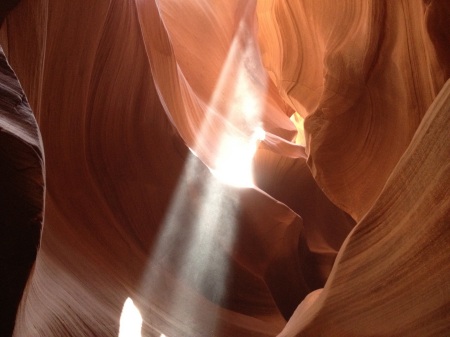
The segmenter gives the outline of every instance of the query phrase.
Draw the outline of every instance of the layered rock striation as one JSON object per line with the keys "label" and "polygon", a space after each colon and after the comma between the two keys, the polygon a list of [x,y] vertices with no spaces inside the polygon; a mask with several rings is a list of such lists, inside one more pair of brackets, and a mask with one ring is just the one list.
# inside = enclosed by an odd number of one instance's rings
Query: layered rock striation
{"label": "layered rock striation", "polygon": [[[112,1],[23,0],[3,19],[0,34],[2,48],[0,86],[1,185],[4,270],[7,302],[5,331],[17,337],[123,336],[124,303],[132,299],[142,321],[141,336],[445,336],[450,329],[449,246],[450,199],[449,192],[449,37],[450,9],[445,1],[261,1],[175,1]],[[242,185],[230,187],[230,173]]]}

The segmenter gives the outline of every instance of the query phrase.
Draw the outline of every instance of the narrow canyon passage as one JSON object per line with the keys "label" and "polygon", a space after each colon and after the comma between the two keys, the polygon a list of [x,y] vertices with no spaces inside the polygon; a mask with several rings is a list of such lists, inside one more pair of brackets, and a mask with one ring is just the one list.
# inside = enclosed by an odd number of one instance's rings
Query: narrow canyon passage
{"label": "narrow canyon passage", "polygon": [[97,0],[20,0],[0,4],[0,250],[0,335],[19,337],[73,337],[342,336],[447,336],[450,331],[450,231],[450,143],[448,135],[450,128],[450,7],[445,0],[382,1],[276,0]]}

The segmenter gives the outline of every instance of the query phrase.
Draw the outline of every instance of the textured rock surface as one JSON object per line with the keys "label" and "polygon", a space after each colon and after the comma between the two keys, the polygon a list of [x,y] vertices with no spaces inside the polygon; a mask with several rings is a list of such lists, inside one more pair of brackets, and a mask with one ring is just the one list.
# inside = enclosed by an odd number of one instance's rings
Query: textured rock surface
{"label": "textured rock surface", "polygon": [[11,335],[13,328],[14,319],[26,282],[35,259],[40,238],[43,214],[44,190],[44,170],[42,146],[36,122],[26,98],[14,73],[7,62],[2,49],[0,47],[0,271],[1,275],[0,282],[0,335],[5,336]]}
{"label": "textured rock surface", "polygon": [[[260,32],[264,61],[285,100],[306,119],[305,130],[307,134],[309,155],[308,162],[314,176],[331,200],[358,220],[364,215],[373,203],[393,168],[408,145],[421,119],[445,81],[444,75],[426,27],[426,6],[420,1],[370,1],[362,3],[358,1],[331,2],[327,1],[275,1],[262,1],[258,14],[262,28]],[[435,25],[428,20],[430,27]]]}
{"label": "textured rock surface", "polygon": [[324,289],[311,301],[298,309],[280,336],[445,336],[449,331],[450,313],[449,308],[450,286],[447,279],[450,274],[450,255],[447,248],[450,244],[450,234],[448,227],[450,220],[450,149],[448,135],[450,124],[450,82],[449,80],[426,114],[410,145],[392,173],[375,204],[351,233],[342,247],[333,270]]}
{"label": "textured rock surface", "polygon": [[[442,88],[449,75],[449,8],[446,1],[339,1],[188,1],[113,1],[23,0],[5,19],[0,31],[0,42],[23,87],[41,130],[46,159],[45,224],[40,249],[20,307],[14,337],[118,336],[121,311],[127,296],[133,299],[143,318],[142,336],[283,336],[444,336],[449,329],[450,292],[446,281],[450,276],[448,247],[449,201],[449,84]],[[41,218],[42,195],[32,194],[26,185],[32,179],[37,192],[43,190],[41,149],[36,128],[29,136],[19,127],[10,132],[22,150],[33,149],[28,159],[1,142],[5,158],[25,159],[34,169],[6,175],[9,190],[34,206],[34,227],[23,232],[36,240]],[[222,164],[248,145],[256,186],[243,188],[230,187],[214,177]],[[306,149],[295,141],[302,138],[290,117],[295,111],[305,119]],[[17,264],[26,275],[34,254]],[[1,111],[0,121],[8,121],[10,110]],[[240,156],[226,171],[248,159]],[[9,254],[20,249],[5,246]]]}

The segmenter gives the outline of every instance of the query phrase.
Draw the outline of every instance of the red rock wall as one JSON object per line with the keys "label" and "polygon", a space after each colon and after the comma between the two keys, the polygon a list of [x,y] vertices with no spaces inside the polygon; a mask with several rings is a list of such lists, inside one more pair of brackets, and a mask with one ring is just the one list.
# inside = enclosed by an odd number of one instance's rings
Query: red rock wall
{"label": "red rock wall", "polygon": [[[37,120],[45,149],[45,220],[40,248],[18,312],[14,336],[118,336],[121,311],[127,296],[133,299],[143,318],[142,336],[346,336],[445,336],[449,329],[450,291],[445,280],[450,276],[447,227],[449,221],[448,122],[448,33],[449,11],[445,1],[264,1],[109,1],[23,0],[5,19],[0,31],[0,43],[21,84]],[[218,170],[225,140],[239,140],[229,151],[238,153],[242,144],[252,143],[257,150],[253,162],[254,187],[232,188],[210,174]],[[297,129],[289,118],[295,111],[305,118],[306,148],[296,143]],[[12,179],[18,192],[27,177]],[[259,129],[266,131],[263,138],[254,139]]]}
{"label": "red rock wall", "polygon": [[6,336],[11,335],[18,306],[38,250],[42,227],[44,198],[44,169],[43,146],[35,119],[17,78],[6,60],[2,49],[0,48],[0,196],[0,269],[1,273],[0,286],[1,290],[0,295],[0,335]]}

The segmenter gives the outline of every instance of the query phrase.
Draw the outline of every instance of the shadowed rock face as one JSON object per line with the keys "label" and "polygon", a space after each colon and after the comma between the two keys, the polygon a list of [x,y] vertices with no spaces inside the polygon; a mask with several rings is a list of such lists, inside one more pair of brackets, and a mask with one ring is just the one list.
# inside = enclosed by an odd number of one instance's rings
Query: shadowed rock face
{"label": "shadowed rock face", "polygon": [[[140,311],[142,336],[445,336],[450,329],[450,262],[448,225],[450,221],[449,122],[449,8],[446,1],[239,1],[152,1],[109,1],[23,0],[5,19],[0,31],[0,43],[21,85],[3,56],[0,81],[0,148],[2,247],[2,285],[5,307],[5,335],[10,335],[17,315],[13,336],[126,336],[122,308],[129,297]],[[231,186],[216,177],[232,172],[246,173],[254,179],[240,187]],[[292,116],[305,118],[306,145],[296,141],[303,127],[290,121]],[[43,147],[45,151],[45,185],[43,175]],[[39,238],[44,208],[44,230]],[[30,106],[42,135],[42,144]]]}
{"label": "shadowed rock face", "polygon": [[0,294],[0,334],[6,336],[12,334],[16,312],[28,277],[38,249],[42,224],[44,189],[44,171],[42,146],[36,123],[26,98],[14,73],[7,62],[3,52],[0,48],[0,113],[0,217],[0,267],[1,275],[0,286],[2,290]]}
{"label": "shadowed rock face", "polygon": [[5,17],[8,13],[11,10],[18,4],[20,0],[4,0],[0,6],[0,26],[3,21]]}

